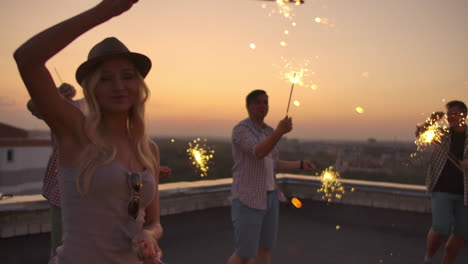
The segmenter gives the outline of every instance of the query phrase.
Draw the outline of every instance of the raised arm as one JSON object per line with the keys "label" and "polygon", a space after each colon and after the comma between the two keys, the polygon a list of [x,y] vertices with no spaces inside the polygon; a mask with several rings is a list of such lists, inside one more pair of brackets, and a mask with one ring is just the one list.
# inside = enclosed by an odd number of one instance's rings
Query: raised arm
{"label": "raised arm", "polygon": [[82,117],[81,111],[75,107],[60,95],[57,90],[50,73],[45,65],[48,60],[68,45],[75,39],[92,28],[128,10],[137,0],[104,0],[96,6],[80,14],[47,29],[34,36],[22,45],[15,51],[14,56],[21,76],[39,114],[49,126],[58,136],[67,134],[71,131],[77,131],[77,126],[81,127]]}
{"label": "raised arm", "polygon": [[[71,85],[67,83],[62,83],[58,89],[60,95],[69,100],[72,100],[73,98],[76,94],[76,89]],[[27,103],[27,108],[31,113],[33,115],[37,118],[41,120],[43,120],[42,116],[41,115],[38,111],[32,99],[29,99]]]}
{"label": "raised arm", "polygon": [[280,140],[284,134],[289,133],[292,129],[292,119],[288,117],[286,117],[280,121],[271,136],[268,137],[263,141],[256,146],[255,150],[255,154],[258,159],[261,159],[268,155],[273,149]]}

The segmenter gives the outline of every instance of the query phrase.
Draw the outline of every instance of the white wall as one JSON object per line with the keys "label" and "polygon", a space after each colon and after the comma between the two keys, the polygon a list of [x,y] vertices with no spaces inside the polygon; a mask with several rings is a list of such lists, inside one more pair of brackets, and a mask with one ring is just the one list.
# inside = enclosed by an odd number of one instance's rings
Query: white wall
{"label": "white wall", "polygon": [[[14,171],[18,171],[26,169],[46,168],[51,152],[51,146],[39,146],[37,147],[0,147],[0,172]],[[7,156],[8,150],[13,150],[13,160],[9,162]]]}

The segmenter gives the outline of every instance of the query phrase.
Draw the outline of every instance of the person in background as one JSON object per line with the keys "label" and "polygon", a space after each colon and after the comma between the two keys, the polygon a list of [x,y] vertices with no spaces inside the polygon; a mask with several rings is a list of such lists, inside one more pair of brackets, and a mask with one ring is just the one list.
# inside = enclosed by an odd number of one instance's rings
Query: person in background
{"label": "person in background", "polygon": [[[448,236],[444,250],[443,263],[448,264],[455,263],[455,259],[464,245],[464,240],[468,239],[468,132],[466,124],[467,107],[462,101],[451,101],[446,104],[447,111],[446,115],[449,126],[449,133],[443,136],[440,144],[436,142],[437,146],[434,146],[427,173],[426,183],[427,191],[431,194],[432,210],[432,225],[427,234],[426,251],[424,259],[424,264],[430,264],[434,255]],[[432,122],[439,120],[444,116],[444,112],[434,112],[431,117]],[[416,133],[417,136],[425,131],[430,124],[430,122],[418,127]],[[449,154],[452,158],[453,162],[449,160]]]}
{"label": "person in background", "polygon": [[277,145],[281,138],[292,130],[292,119],[288,116],[280,121],[275,129],[267,125],[264,121],[269,109],[268,96],[264,90],[254,90],[246,96],[246,106],[248,114],[248,118],[242,121],[235,126],[232,133],[232,149],[234,164],[232,171],[233,177],[231,214],[234,228],[235,250],[228,260],[227,264],[243,264],[253,259],[254,263],[261,264],[271,263],[270,251],[276,244],[278,229],[279,207],[279,199],[285,197],[279,191],[276,182],[276,172],[298,169],[314,170],[316,166],[307,160],[287,161],[279,159],[279,150]]}

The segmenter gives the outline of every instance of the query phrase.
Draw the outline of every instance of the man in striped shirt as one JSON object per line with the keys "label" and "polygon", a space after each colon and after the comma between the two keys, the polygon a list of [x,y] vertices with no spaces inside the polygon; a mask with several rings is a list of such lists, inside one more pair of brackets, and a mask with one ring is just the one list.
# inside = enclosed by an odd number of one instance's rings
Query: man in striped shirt
{"label": "man in striped shirt", "polygon": [[303,169],[312,170],[316,167],[308,160],[288,161],[279,160],[279,153],[277,144],[283,136],[292,130],[292,119],[288,116],[280,121],[275,130],[263,122],[268,112],[268,96],[264,90],[254,90],[246,97],[246,105],[249,117],[235,126],[232,133],[232,148],[234,163],[232,170],[233,177],[231,214],[234,228],[235,244],[235,251],[229,259],[227,264],[243,264],[252,259],[258,264],[270,264],[270,249],[274,247],[278,231],[279,197],[275,176],[275,172],[296,169]]}
{"label": "man in striped shirt", "polygon": [[[424,260],[425,264],[432,263],[432,258],[440,247],[447,236],[448,238],[445,247],[443,262],[445,264],[454,263],[456,257],[464,245],[464,240],[468,239],[468,131],[465,123],[467,112],[467,107],[462,101],[452,101],[446,104],[447,112],[447,119],[449,126],[449,133],[443,136],[440,144],[436,142],[434,147],[429,166],[426,179],[427,191],[431,194],[432,208],[432,225],[427,235],[426,254]],[[436,121],[442,118],[443,114],[442,111],[431,115],[432,122]],[[423,132],[430,124],[426,124],[418,129],[418,134]]]}

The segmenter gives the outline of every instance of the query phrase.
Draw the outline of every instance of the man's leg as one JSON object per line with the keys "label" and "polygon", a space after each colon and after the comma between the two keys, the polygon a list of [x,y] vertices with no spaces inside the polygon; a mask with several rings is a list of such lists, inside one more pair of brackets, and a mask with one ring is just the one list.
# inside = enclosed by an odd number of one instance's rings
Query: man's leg
{"label": "man's leg", "polygon": [[443,264],[451,264],[455,263],[455,259],[458,255],[459,251],[463,248],[464,244],[464,240],[463,237],[453,234],[449,237],[449,238],[445,246],[444,256],[443,259]]}
{"label": "man's leg", "polygon": [[426,253],[424,259],[425,263],[431,263],[431,260],[441,246],[445,237],[449,236],[452,230],[453,218],[453,203],[450,201],[448,193],[438,192],[433,192],[431,196],[432,208],[432,225],[427,235],[426,248]]}
{"label": "man's leg", "polygon": [[468,239],[468,207],[465,207],[464,204],[463,195],[453,196],[454,212],[454,225],[453,234],[449,238],[445,246],[444,259],[443,263],[448,264],[455,263],[455,259],[458,255],[460,251],[464,246],[464,239]]}
{"label": "man's leg", "polygon": [[253,262],[255,264],[271,264],[271,249],[276,246],[279,222],[279,208],[278,191],[273,192],[268,194],[267,199],[267,211],[263,223],[260,238],[260,245],[258,249],[257,254]]}
{"label": "man's leg", "polygon": [[232,200],[231,215],[234,229],[235,251],[228,260],[227,264],[246,264],[252,259],[256,257],[258,249],[263,220],[266,210],[261,210],[250,208],[244,205],[238,200]]}
{"label": "man's leg", "polygon": [[258,249],[258,253],[257,255],[253,261],[252,264],[267,264],[271,263],[271,253],[270,255],[271,249],[269,248],[260,248]]}
{"label": "man's leg", "polygon": [[62,223],[61,208],[57,206],[50,204],[51,226],[51,249],[50,254],[51,258],[55,256],[56,254],[56,248],[62,245]]}
{"label": "man's leg", "polygon": [[431,227],[428,232],[427,236],[426,247],[426,256],[429,257],[425,259],[432,259],[432,258],[440,247],[441,246],[444,239],[444,236],[435,232],[432,227]]}
{"label": "man's leg", "polygon": [[230,264],[247,264],[249,260],[250,259],[243,258],[239,256],[235,253],[233,253],[229,259],[227,263]]}

